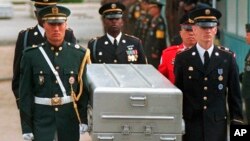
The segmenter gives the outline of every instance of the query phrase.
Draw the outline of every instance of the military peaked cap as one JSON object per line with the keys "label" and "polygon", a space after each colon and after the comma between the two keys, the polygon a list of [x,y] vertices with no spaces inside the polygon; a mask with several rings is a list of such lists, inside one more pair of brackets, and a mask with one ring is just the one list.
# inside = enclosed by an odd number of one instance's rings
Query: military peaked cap
{"label": "military peaked cap", "polygon": [[245,25],[246,31],[246,32],[250,32],[250,23],[249,23]]}
{"label": "military peaked cap", "polygon": [[36,9],[40,10],[40,9],[45,7],[48,6],[54,5],[58,3],[56,2],[60,2],[62,0],[30,0],[34,2],[34,7],[35,5]]}
{"label": "military peaked cap", "polygon": [[162,4],[161,0],[148,0],[148,3],[151,4],[155,4],[160,7],[163,6],[163,2]]}
{"label": "military peaked cap", "polygon": [[218,20],[221,16],[221,12],[214,8],[206,7],[208,8],[195,9],[197,10],[191,11],[191,12],[189,16],[189,17],[191,21],[189,22],[192,22],[197,25],[201,27],[214,27],[218,25]]}
{"label": "military peaked cap", "polygon": [[108,19],[117,18],[121,18],[123,14],[123,12],[126,8],[122,3],[118,2],[112,2],[104,4],[101,8],[100,6],[99,13],[99,14],[103,15],[104,18],[110,18]]}
{"label": "military peaked cap", "polygon": [[184,29],[191,30],[192,30],[192,26],[193,24],[194,23],[190,22],[189,18],[189,14],[184,14],[181,18],[179,22],[181,27]]}
{"label": "military peaked cap", "polygon": [[38,12],[38,16],[43,20],[48,22],[49,23],[62,23],[66,21],[68,16],[69,16],[71,12],[70,11],[68,8],[62,6],[54,5],[52,6],[48,6],[42,9]]}

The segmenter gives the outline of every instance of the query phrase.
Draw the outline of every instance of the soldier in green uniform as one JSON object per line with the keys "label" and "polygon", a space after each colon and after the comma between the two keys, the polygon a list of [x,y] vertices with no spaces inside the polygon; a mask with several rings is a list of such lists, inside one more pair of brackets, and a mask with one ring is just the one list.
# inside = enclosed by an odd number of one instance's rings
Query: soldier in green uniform
{"label": "soldier in green uniform", "polygon": [[65,41],[64,37],[67,26],[67,18],[70,14],[70,10],[63,6],[53,5],[54,6],[49,6],[39,11],[38,16],[42,18],[46,37],[47,39],[44,43],[40,44],[35,47],[27,47],[24,51],[20,67],[20,85],[19,92],[20,100],[19,104],[22,130],[24,140],[47,141],[79,141],[79,130],[81,134],[87,130],[87,114],[88,92],[88,88],[86,84],[86,73],[85,65],[88,60],[89,51],[76,44]]}
{"label": "soldier in green uniform", "polygon": [[135,22],[133,35],[137,37],[142,40],[143,45],[144,44],[147,31],[148,30],[151,18],[151,14],[150,16],[147,12],[149,3],[148,4],[148,0],[142,0],[140,3],[140,12],[135,14],[139,15],[139,16]]}
{"label": "soldier in green uniform", "polygon": [[144,64],[146,63],[146,59],[145,57],[141,40],[133,36],[126,34],[124,34],[121,30],[124,24],[122,19],[123,15],[123,11],[125,10],[125,6],[121,3],[117,2],[110,2],[112,3],[107,3],[100,7],[99,12],[102,16],[105,28],[107,29],[107,33],[104,35],[100,37],[95,38],[89,41],[88,46],[91,52],[91,59],[93,63],[108,63],[129,64],[131,63],[136,64]]}
{"label": "soldier in green uniform", "polygon": [[[247,55],[246,54],[245,63],[245,67],[244,72],[242,78],[242,94],[244,99],[246,112],[246,116],[248,124],[250,124],[250,49]],[[249,44],[250,44],[250,24],[246,24],[246,43]]]}
{"label": "soldier in green uniform", "polygon": [[[14,58],[13,65],[13,73],[12,86],[12,90],[15,96],[16,100],[17,104],[18,103],[19,97],[18,88],[19,90],[20,69],[20,63],[22,55],[23,50],[28,46],[38,45],[39,44],[45,41],[43,25],[42,27],[42,21],[37,15],[38,11],[47,6],[54,5],[60,0],[46,0],[48,1],[42,0],[31,0],[35,2],[34,3],[35,10],[34,12],[36,16],[37,20],[37,25],[33,27],[31,27],[25,30],[20,31],[16,42]],[[66,31],[65,38],[65,40],[69,42],[76,43],[76,39],[74,35],[72,30],[69,27]]]}
{"label": "soldier in green uniform", "polygon": [[160,1],[161,0],[149,0],[149,4],[148,13],[152,16],[149,27],[147,31],[145,40],[144,44],[144,48],[146,55],[149,64],[151,64],[156,68],[158,68],[158,64],[159,65],[162,52],[166,47],[166,26],[163,18],[161,14],[161,9],[163,5]]}

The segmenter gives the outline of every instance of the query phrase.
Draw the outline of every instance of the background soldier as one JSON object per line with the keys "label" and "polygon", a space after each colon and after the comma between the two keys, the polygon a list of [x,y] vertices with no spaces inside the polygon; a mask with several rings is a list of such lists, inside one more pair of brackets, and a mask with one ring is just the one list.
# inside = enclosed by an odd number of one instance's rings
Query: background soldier
{"label": "background soldier", "polygon": [[147,12],[149,3],[148,4],[148,0],[142,0],[142,2],[140,2],[140,6],[141,10],[140,11],[140,15],[135,22],[134,29],[135,27],[133,34],[135,36],[142,40],[143,45],[144,44],[146,36],[147,30],[148,30],[151,18],[151,14],[150,16]]}
{"label": "background soldier", "polygon": [[[19,90],[20,69],[20,63],[22,55],[23,50],[28,46],[32,46],[37,45],[45,41],[46,40],[44,36],[44,31],[41,18],[38,17],[37,14],[41,9],[47,6],[54,5],[55,5],[58,0],[51,0],[47,1],[39,0],[35,0],[34,4],[35,8],[35,10],[34,12],[36,16],[38,24],[36,26],[28,28],[28,29],[20,31],[16,42],[14,58],[13,67],[13,73],[12,86],[12,90],[15,96],[16,100],[17,104],[18,103],[19,97],[18,88]],[[69,42],[76,43],[76,39],[74,35],[72,30],[68,28],[66,31],[65,40]]]}
{"label": "background soldier", "polygon": [[159,65],[162,52],[166,47],[166,26],[163,18],[161,15],[161,9],[163,5],[159,0],[150,0],[149,3],[148,9],[148,13],[151,17],[150,24],[146,34],[146,36],[144,44],[144,50],[146,54],[147,60],[148,58],[148,63],[153,65],[156,68],[158,68],[158,64]]}
{"label": "background soldier", "polygon": [[176,86],[183,92],[183,118],[185,122],[185,133],[183,137],[183,141],[225,141],[227,138],[227,120],[228,116],[227,105],[229,109],[229,119],[232,124],[243,124],[242,105],[237,65],[235,57],[233,53],[226,49],[221,47],[215,46],[213,41],[217,31],[218,20],[221,16],[221,13],[217,10],[213,8],[202,8],[194,11],[190,13],[190,19],[194,20],[193,30],[197,44],[193,47],[177,54],[174,65],[175,81]]}
{"label": "background soldier", "polygon": [[161,61],[161,62],[158,68],[159,72],[160,72],[174,84],[175,79],[174,72],[173,73],[174,67],[175,57],[177,53],[182,51],[186,49],[194,46],[196,42],[192,29],[192,27],[193,23],[190,23],[188,14],[185,14],[180,20],[180,25],[181,29],[179,32],[180,36],[182,40],[182,43],[178,45],[168,47],[162,52]]}
{"label": "background soldier", "polygon": [[99,10],[99,12],[102,16],[105,28],[106,28],[107,32],[106,34],[101,37],[90,40],[88,44],[88,48],[90,48],[91,54],[91,59],[93,63],[118,63],[122,64],[133,63],[138,64],[138,63],[142,64],[146,64],[146,59],[144,54],[142,45],[140,40],[139,39],[123,33],[122,34],[121,30],[123,26],[123,22],[122,18],[124,9],[125,11],[125,6],[122,4],[118,2],[110,3],[108,3],[103,5]]}
{"label": "background soldier", "polygon": [[39,11],[38,15],[43,21],[43,25],[47,41],[35,47],[30,47],[25,50],[21,62],[20,89],[20,112],[23,136],[24,140],[50,141],[54,140],[59,141],[79,141],[79,127],[81,134],[87,130],[87,114],[88,92],[85,69],[84,70],[87,51],[78,45],[72,43],[66,42],[64,38],[67,25],[66,21],[68,16],[70,15],[70,10],[65,7],[53,5],[54,6],[49,6]]}
{"label": "background soldier", "polygon": [[[242,79],[242,94],[244,99],[246,112],[246,116],[248,124],[250,124],[250,49],[247,55],[246,54],[245,63],[245,67]],[[250,24],[246,24],[246,43],[249,44],[250,44]]]}

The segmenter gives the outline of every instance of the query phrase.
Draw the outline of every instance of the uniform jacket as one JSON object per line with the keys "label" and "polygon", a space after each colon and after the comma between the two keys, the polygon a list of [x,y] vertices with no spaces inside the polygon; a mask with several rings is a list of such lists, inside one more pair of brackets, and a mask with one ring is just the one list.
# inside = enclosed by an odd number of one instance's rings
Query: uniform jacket
{"label": "uniform jacket", "polygon": [[88,44],[88,48],[90,49],[91,55],[91,59],[92,63],[106,63],[111,64],[115,63],[122,64],[127,64],[131,63],[136,64],[145,64],[146,60],[141,42],[138,38],[124,34],[122,34],[118,47],[115,47],[108,38],[106,34],[104,36],[91,40]]}
{"label": "uniform jacket", "polygon": [[247,55],[246,56],[245,61],[245,65],[242,81],[242,94],[244,98],[249,99],[250,99],[250,49]]}
{"label": "uniform jacket", "polygon": [[[28,33],[26,43],[27,46],[31,46],[40,44],[44,42],[45,42],[46,39],[42,36],[38,29],[38,26],[34,26],[36,27],[29,28],[20,32],[19,33],[16,43],[15,50],[13,66],[13,73],[12,86],[12,90],[17,100],[19,98],[18,93],[19,84],[20,74],[20,63],[22,55],[22,53],[25,47],[24,48],[24,44],[25,32],[28,31]],[[66,29],[65,40],[69,42],[76,43],[76,38],[75,38],[72,30],[70,29],[68,29],[67,31]]]}
{"label": "uniform jacket", "polygon": [[[44,58],[38,47],[25,49],[21,62],[20,77],[20,88],[19,90],[20,102],[19,102],[21,119],[22,129],[22,133],[33,133],[36,141],[53,141],[56,131],[60,141],[79,141],[79,123],[72,102],[62,105],[54,106],[35,104],[34,101],[34,97],[45,98],[51,98],[56,96],[63,97],[62,92],[56,79],[48,64]],[[61,49],[57,51],[53,50],[47,41],[45,44],[37,46],[42,46],[50,59],[53,65],[57,71],[66,90],[67,95],[70,96],[71,88],[70,84],[69,79],[74,80],[72,86],[75,93],[78,94],[79,87],[77,79],[78,79],[78,72],[83,58],[85,54],[85,49],[81,48],[79,45],[75,45],[71,43],[64,42]],[[81,119],[83,123],[87,124],[87,118],[88,88],[86,84],[86,74],[85,72],[82,79],[84,83],[83,94],[80,99],[77,103]]]}
{"label": "uniform jacket", "polygon": [[[209,65],[207,70],[205,70],[202,62],[198,53],[196,46],[193,47],[176,55],[174,72],[176,78],[175,83],[178,88],[182,90],[183,94],[183,116],[185,123],[185,129],[184,141],[225,141],[227,136],[227,118],[229,118],[234,123],[235,121],[241,123],[243,118],[242,113],[242,103],[239,83],[238,70],[234,55],[230,52],[220,47],[220,48],[215,46],[211,56]],[[227,101],[228,99],[229,116],[227,116]]]}
{"label": "uniform jacket", "polygon": [[159,65],[162,52],[166,47],[166,33],[165,35],[166,30],[166,26],[165,24],[162,16],[158,16],[160,17],[154,18],[150,21],[150,25],[147,31],[145,40],[144,44],[144,48],[146,55],[146,56],[148,59],[148,63],[153,65],[156,68],[158,68],[158,64]]}
{"label": "uniform jacket", "polygon": [[174,84],[175,79],[174,74],[174,65],[175,59],[177,52],[178,52],[182,51],[184,47],[183,44],[181,44],[179,45],[171,46],[167,48],[164,50],[163,50],[161,58],[161,62],[159,66],[158,67],[159,72],[160,72]]}

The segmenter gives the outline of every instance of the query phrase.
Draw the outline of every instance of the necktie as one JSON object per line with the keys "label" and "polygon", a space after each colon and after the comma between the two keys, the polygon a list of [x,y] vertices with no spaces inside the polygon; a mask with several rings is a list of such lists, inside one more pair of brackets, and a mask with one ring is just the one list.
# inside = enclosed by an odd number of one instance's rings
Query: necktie
{"label": "necktie", "polygon": [[209,56],[208,51],[205,51],[204,56],[204,68],[207,69],[209,62]]}
{"label": "necktie", "polygon": [[116,38],[115,40],[114,38],[114,44],[113,42],[114,47],[118,47],[117,42]]}

